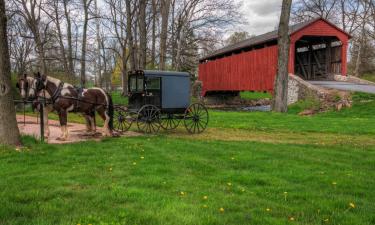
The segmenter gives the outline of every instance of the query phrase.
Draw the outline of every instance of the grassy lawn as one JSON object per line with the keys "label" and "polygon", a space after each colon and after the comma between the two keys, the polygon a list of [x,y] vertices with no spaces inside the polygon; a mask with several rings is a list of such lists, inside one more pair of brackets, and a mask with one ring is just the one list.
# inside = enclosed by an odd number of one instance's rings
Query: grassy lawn
{"label": "grassy lawn", "polygon": [[171,133],[162,132],[158,135],[140,137],[107,139],[103,141],[61,145],[40,144],[30,137],[24,137],[25,148],[20,153],[6,147],[0,147],[0,224],[161,224],[263,224],[375,224],[375,117],[375,99],[374,95],[355,94],[353,108],[337,112],[330,112],[309,117],[301,117],[297,115],[299,105],[292,106],[289,114],[230,112],[210,111],[209,129],[202,135],[188,135],[182,127]]}
{"label": "grassy lawn", "polygon": [[360,77],[363,79],[368,80],[374,82],[375,82],[375,74],[367,73],[369,74],[364,74],[364,75]]}
{"label": "grassy lawn", "polygon": [[243,99],[255,100],[269,98],[269,99],[273,97],[272,96],[270,93],[258,92],[253,92],[245,91],[247,92],[242,92],[240,93],[240,97]]}

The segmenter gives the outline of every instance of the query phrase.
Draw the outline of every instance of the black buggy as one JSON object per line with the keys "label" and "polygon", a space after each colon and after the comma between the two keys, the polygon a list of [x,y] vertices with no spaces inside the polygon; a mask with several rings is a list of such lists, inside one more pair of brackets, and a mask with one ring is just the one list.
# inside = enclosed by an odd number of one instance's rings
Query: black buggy
{"label": "black buggy", "polygon": [[180,72],[150,71],[144,71],[138,71],[130,72],[128,81],[129,99],[128,108],[120,106],[115,106],[114,121],[114,129],[119,132],[124,132],[130,129],[133,122],[137,124],[138,130],[145,133],[157,133],[161,127],[166,130],[172,130],[178,127],[181,120],[188,132],[194,134],[203,132],[207,126],[209,118],[208,112],[205,106],[199,103],[190,104],[190,89],[191,83],[189,74]]}

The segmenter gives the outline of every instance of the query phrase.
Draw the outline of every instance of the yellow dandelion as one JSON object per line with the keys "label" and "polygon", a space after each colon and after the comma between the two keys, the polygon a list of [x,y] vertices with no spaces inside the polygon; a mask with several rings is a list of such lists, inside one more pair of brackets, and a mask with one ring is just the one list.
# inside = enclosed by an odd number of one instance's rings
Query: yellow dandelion
{"label": "yellow dandelion", "polygon": [[337,183],[336,182],[332,182],[332,185],[336,185]]}
{"label": "yellow dandelion", "polygon": [[87,225],[91,225],[93,224],[89,224]]}
{"label": "yellow dandelion", "polygon": [[225,211],[224,208],[220,208],[219,211],[222,213]]}
{"label": "yellow dandelion", "polygon": [[203,199],[206,200],[208,199],[208,196],[203,196]]}
{"label": "yellow dandelion", "polygon": [[185,192],[181,191],[180,193],[181,195],[185,195]]}
{"label": "yellow dandelion", "polygon": [[296,219],[294,217],[290,217],[289,219],[290,221],[294,221]]}
{"label": "yellow dandelion", "polygon": [[138,163],[134,162],[133,161],[133,165],[136,165]]}
{"label": "yellow dandelion", "polygon": [[269,212],[272,210],[270,208],[266,208],[266,211]]}
{"label": "yellow dandelion", "polygon": [[289,192],[284,192],[284,195],[287,195],[288,193]]}
{"label": "yellow dandelion", "polygon": [[349,203],[349,205],[351,208],[355,208],[355,204],[353,203]]}
{"label": "yellow dandelion", "polygon": [[112,168],[109,168],[109,171],[112,171]]}
{"label": "yellow dandelion", "polygon": [[233,158],[232,156],[231,160],[235,160],[234,156]]}
{"label": "yellow dandelion", "polygon": [[228,182],[227,184],[228,186],[232,186],[232,183]]}
{"label": "yellow dandelion", "polygon": [[144,156],[139,157],[142,159],[144,159]]}

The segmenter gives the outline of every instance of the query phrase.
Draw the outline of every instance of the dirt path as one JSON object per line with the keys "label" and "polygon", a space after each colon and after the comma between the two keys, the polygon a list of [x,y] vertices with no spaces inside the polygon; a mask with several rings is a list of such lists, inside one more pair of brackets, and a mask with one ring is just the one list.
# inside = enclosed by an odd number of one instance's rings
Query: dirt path
{"label": "dirt path", "polygon": [[[59,144],[79,142],[91,140],[99,141],[104,137],[100,134],[103,132],[103,128],[97,127],[98,134],[94,136],[90,136],[84,135],[87,127],[83,124],[72,123],[68,123],[69,137],[69,141],[63,141],[55,140],[60,136],[61,132],[59,122],[54,120],[49,120],[50,135],[47,142],[53,144]],[[17,115],[18,126],[22,134],[27,135],[33,136],[38,139],[40,139],[40,127],[38,119],[39,118],[28,116],[25,117],[25,124],[23,115]],[[129,131],[120,136],[129,137],[142,135],[135,132]]]}

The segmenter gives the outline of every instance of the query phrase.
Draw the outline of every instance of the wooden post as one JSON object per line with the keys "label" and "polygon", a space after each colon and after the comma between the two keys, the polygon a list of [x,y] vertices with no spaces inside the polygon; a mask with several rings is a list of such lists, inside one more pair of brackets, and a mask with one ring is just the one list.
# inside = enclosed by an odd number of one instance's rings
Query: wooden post
{"label": "wooden post", "polygon": [[309,44],[308,47],[309,51],[308,49],[308,67],[307,80],[309,80],[313,77],[314,80],[315,78],[315,72],[313,75],[312,58],[312,50],[313,52],[312,44]]}
{"label": "wooden post", "polygon": [[331,67],[332,60],[331,53],[331,40],[327,40],[325,44],[326,44],[326,72],[327,74],[325,75],[329,76],[332,70]]}
{"label": "wooden post", "polygon": [[40,104],[40,140],[43,144],[44,140],[44,104],[43,100]]}

